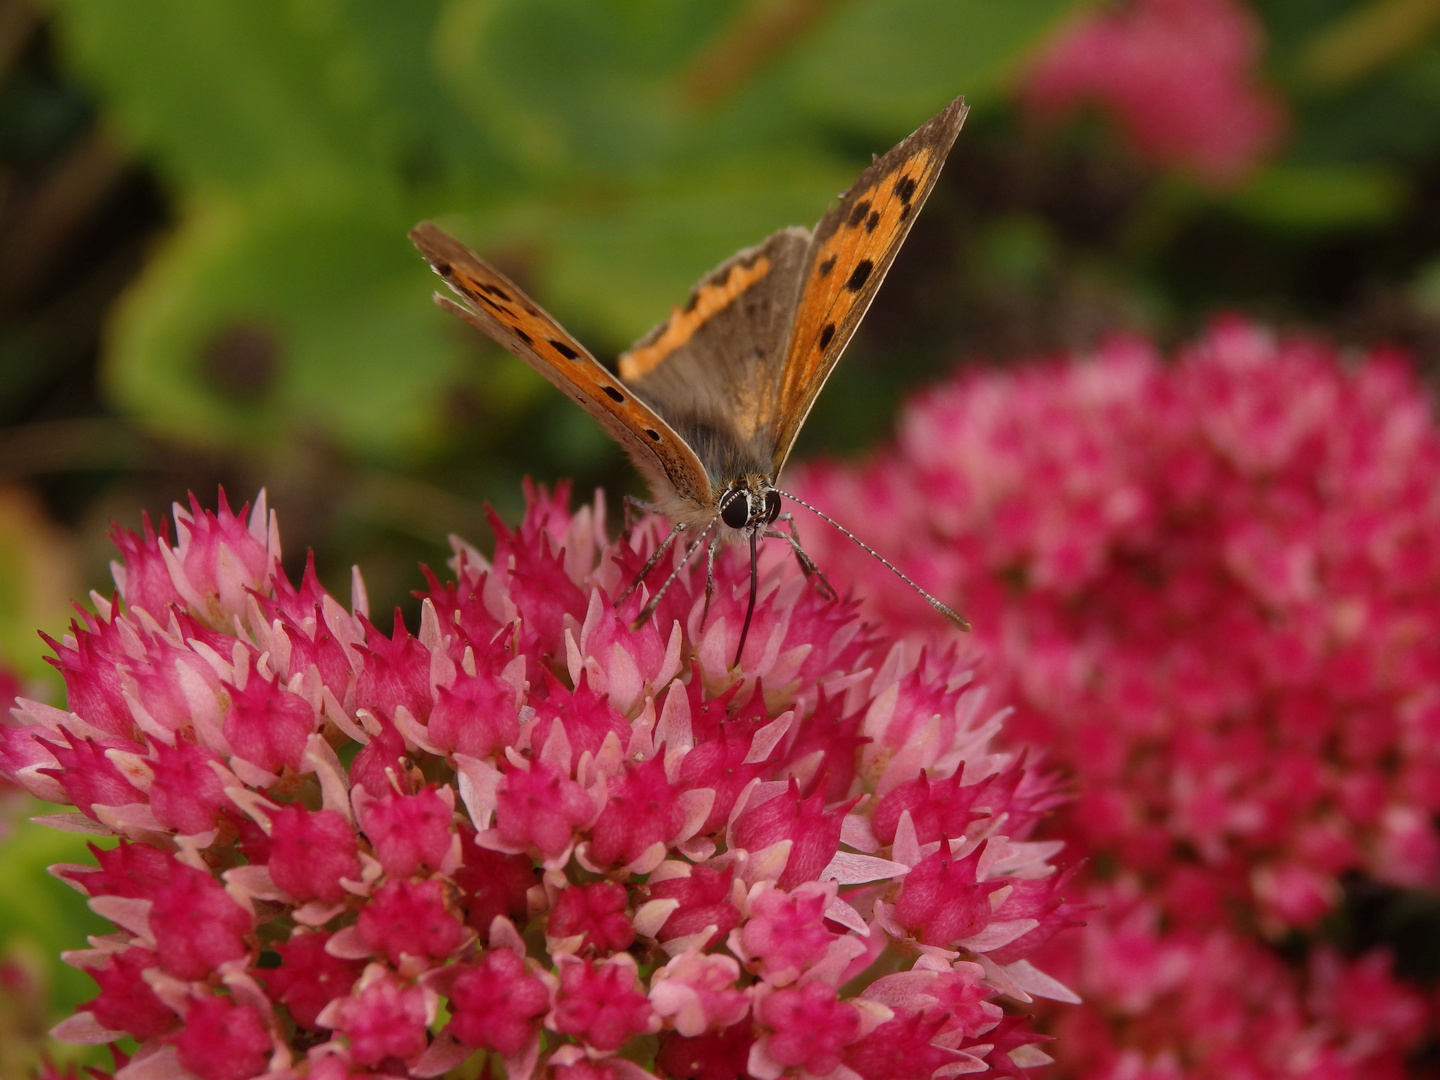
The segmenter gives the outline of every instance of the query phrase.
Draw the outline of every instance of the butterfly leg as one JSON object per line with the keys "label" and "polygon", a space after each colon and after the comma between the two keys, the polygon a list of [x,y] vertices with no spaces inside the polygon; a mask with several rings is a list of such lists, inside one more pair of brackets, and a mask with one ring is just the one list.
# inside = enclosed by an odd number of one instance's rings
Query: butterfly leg
{"label": "butterfly leg", "polygon": [[819,591],[824,598],[833,602],[838,600],[838,595],[818,567],[803,549],[798,538],[798,531],[793,516],[787,512],[782,514],[776,519],[777,523],[784,520],[789,526],[788,532],[775,528],[769,529],[763,534],[765,538],[785,539],[790,545],[802,570],[806,577],[814,580]]}
{"label": "butterfly leg", "polygon": [[626,494],[623,498],[623,535],[628,538],[634,528],[635,522],[633,512],[638,511],[641,515],[659,513],[659,507],[636,497]]}
{"label": "butterfly leg", "polygon": [[674,526],[670,532],[661,542],[631,582],[614,602],[617,607],[624,602],[649,574],[672,544],[678,534],[686,530],[687,526],[683,522]]}
{"label": "butterfly leg", "polygon": [[[631,624],[631,629],[638,629],[651,617],[668,590],[703,543],[714,523],[714,518],[710,523],[693,542],[689,544],[678,564],[661,586],[659,590],[654,594]],[[682,530],[683,526],[677,524],[666,541],[671,539]]]}
{"label": "butterfly leg", "polygon": [[715,590],[714,567],[717,551],[722,547],[722,540],[718,536],[710,543],[707,554],[705,601],[700,625],[703,629],[708,617],[708,612]]}

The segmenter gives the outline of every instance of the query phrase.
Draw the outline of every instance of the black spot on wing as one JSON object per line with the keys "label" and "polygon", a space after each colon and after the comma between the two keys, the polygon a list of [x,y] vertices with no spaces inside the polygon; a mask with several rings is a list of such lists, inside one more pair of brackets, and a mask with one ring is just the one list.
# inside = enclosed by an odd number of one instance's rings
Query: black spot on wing
{"label": "black spot on wing", "polygon": [[860,224],[871,211],[871,202],[868,200],[861,200],[852,210],[849,219],[849,226],[854,227]]}
{"label": "black spot on wing", "polygon": [[845,288],[851,292],[858,292],[865,284],[873,268],[873,262],[867,259],[860,262],[856,265],[852,274],[846,283]]}
{"label": "black spot on wing", "polygon": [[614,401],[618,403],[623,403],[625,399],[624,395],[614,388],[608,385],[603,387],[604,392]]}
{"label": "black spot on wing", "polygon": [[517,327],[512,330],[526,345],[532,345],[533,343],[531,336]]}
{"label": "black spot on wing", "polygon": [[484,292],[507,301],[512,299],[508,293],[502,288],[496,285],[489,283],[480,284],[480,289]]}
{"label": "black spot on wing", "polygon": [[552,338],[547,340],[550,345],[565,358],[569,360],[576,360],[579,354],[565,343]]}
{"label": "black spot on wing", "polygon": [[907,218],[912,209],[912,204],[908,203],[902,203],[899,214],[899,218],[902,222]]}
{"label": "black spot on wing", "polygon": [[820,263],[817,269],[819,274],[822,278],[828,276],[835,266],[836,260],[836,256],[832,255]]}
{"label": "black spot on wing", "polygon": [[917,182],[913,177],[905,176],[896,182],[894,192],[899,199],[908,206],[911,202],[918,186]]}
{"label": "black spot on wing", "polygon": [[867,233],[873,233],[879,222],[880,216],[878,212],[871,211],[866,221],[865,228]]}
{"label": "black spot on wing", "polygon": [[453,272],[453,268],[449,262],[439,262],[434,264],[435,271],[441,276],[447,278],[451,277]]}
{"label": "black spot on wing", "polygon": [[826,348],[834,336],[836,327],[833,323],[826,323],[822,329],[819,338],[819,346],[822,350]]}
{"label": "black spot on wing", "polygon": [[653,429],[645,429],[646,433],[652,440],[657,442],[661,441],[661,435]]}

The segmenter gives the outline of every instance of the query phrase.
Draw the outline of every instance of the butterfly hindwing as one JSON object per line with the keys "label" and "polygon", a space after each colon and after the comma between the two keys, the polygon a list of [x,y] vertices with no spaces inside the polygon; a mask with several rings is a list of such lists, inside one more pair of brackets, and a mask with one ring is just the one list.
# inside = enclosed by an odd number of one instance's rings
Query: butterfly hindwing
{"label": "butterfly hindwing", "polygon": [[776,386],[785,362],[786,346],[812,237],[807,229],[792,228],[778,231],[761,244],[740,252],[701,280],[687,301],[619,358],[619,376],[658,410],[699,454],[714,481],[725,482],[743,473],[768,470]]}
{"label": "butterfly hindwing", "polygon": [[903,241],[933,187],[967,112],[963,99],[958,99],[870,166],[815,228],[805,278],[775,399],[772,474],[777,479],[813,403],[870,304]]}
{"label": "butterfly hindwing", "polygon": [[713,502],[709,478],[696,455],[664,420],[630,390],[509,279],[431,222],[420,223],[409,236],[430,264],[464,303],[459,303],[437,294],[437,304],[455,313],[519,357],[593,416],[628,452],[647,476],[664,482],[684,500],[706,507]]}

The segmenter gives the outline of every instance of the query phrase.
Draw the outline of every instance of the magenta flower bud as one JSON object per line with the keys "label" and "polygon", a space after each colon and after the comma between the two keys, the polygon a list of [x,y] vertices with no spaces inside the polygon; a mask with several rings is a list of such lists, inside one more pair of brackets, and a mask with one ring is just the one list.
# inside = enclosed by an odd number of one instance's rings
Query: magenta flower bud
{"label": "magenta flower bud", "polygon": [[561,966],[559,991],[553,1011],[553,1027],[559,1033],[574,1036],[600,1051],[615,1051],[631,1037],[652,1030],[652,1022],[658,1023],[650,1003],[640,988],[633,959],[626,953],[620,953],[598,966],[588,960],[575,960]]}
{"label": "magenta flower bud", "polygon": [[714,933],[702,948],[724,938],[741,921],[742,913],[734,903],[734,866],[721,869],[697,865],[688,875],[668,878],[651,885],[650,894],[654,899],[675,901],[676,906],[659,931],[659,940],[665,941],[699,932],[709,926],[715,926]]}
{"label": "magenta flower bud", "polygon": [[88,739],[74,741],[72,746],[53,745],[51,749],[57,767],[41,771],[58,779],[67,796],[75,807],[89,817],[99,819],[95,808],[119,806],[138,801],[141,795],[106,754],[108,748]]}
{"label": "magenta flower bud", "polygon": [[283,767],[298,768],[309,735],[318,726],[315,711],[301,696],[283,688],[276,680],[263,678],[256,673],[247,679],[244,689],[231,688],[231,705],[223,724],[224,735],[236,755],[270,772],[277,772]]}
{"label": "magenta flower bud", "polygon": [[764,998],[759,1007],[759,1021],[770,1031],[763,1044],[766,1055],[783,1068],[796,1068],[815,1076],[827,1076],[841,1063],[845,1047],[855,1040],[860,1032],[860,1016],[854,1004],[839,1000],[834,987],[818,980],[773,992]]}
{"label": "magenta flower bud", "polygon": [[360,874],[357,839],[354,830],[341,814],[332,810],[308,811],[298,806],[287,806],[272,813],[271,844],[267,860],[271,877],[277,885],[297,901],[319,900],[328,903],[340,901],[347,895],[342,883],[343,879],[359,880]]}
{"label": "magenta flower bud", "polygon": [[536,1038],[540,1030],[538,1020],[550,1007],[550,994],[543,981],[527,971],[523,958],[509,949],[499,948],[488,951],[477,964],[464,966],[456,977],[451,992],[451,1020],[448,1030],[468,1046],[493,1050],[505,1056],[517,1054]]}
{"label": "magenta flower bud", "polygon": [[405,956],[442,959],[454,952],[464,939],[464,928],[447,903],[445,884],[438,880],[414,881],[393,878],[380,887],[360,914],[356,927],[362,941],[375,953],[386,957],[397,966]]}
{"label": "magenta flower bud", "polygon": [[215,878],[186,864],[175,862],[170,865],[169,880],[155,889],[149,920],[156,943],[156,952],[164,969],[180,979],[199,980],[222,964],[249,955],[247,937],[253,929],[253,918],[228,895]]}
{"label": "magenta flower bud", "polygon": [[160,549],[170,545],[169,519],[162,520],[160,535],[156,535],[149,513],[145,511],[142,515],[143,537],[117,526],[112,528],[110,538],[123,556],[123,570],[121,586],[130,608],[146,610],[158,623],[164,624],[166,611],[173,604],[183,604],[183,598],[174,584],[169,566]]}
{"label": "magenta flower bud", "polygon": [[178,1026],[181,1018],[158,998],[144,978],[145,971],[158,967],[158,957],[149,950],[136,946],[108,956],[102,965],[87,970],[100,988],[100,994],[86,1006],[100,1027],[110,1031],[130,1033],[142,1041],[164,1035]]}
{"label": "magenta flower bud", "polygon": [[606,954],[627,950],[635,938],[635,930],[626,911],[628,896],[626,889],[618,883],[603,881],[583,886],[572,886],[561,891],[555,900],[546,930],[547,937],[555,941],[579,940],[570,951],[578,954],[586,950]]}
{"label": "magenta flower bud", "polygon": [[543,762],[538,762],[530,769],[510,768],[505,773],[498,792],[496,811],[496,828],[505,842],[521,848],[532,847],[546,856],[554,856],[566,850],[572,842],[574,828],[589,819],[593,811],[591,799],[579,785]]}
{"label": "magenta flower bud", "polygon": [[412,795],[393,794],[363,803],[360,810],[360,824],[382,867],[387,873],[398,876],[411,876],[423,867],[432,870],[440,869],[451,849],[453,805],[432,786]]}
{"label": "magenta flower bud", "polygon": [[536,867],[529,857],[518,855],[505,855],[476,845],[473,831],[462,827],[462,865],[455,872],[455,880],[460,889],[465,912],[465,922],[487,940],[490,927],[497,916],[504,916],[514,921],[522,921],[527,912],[529,890],[537,884],[539,879]]}
{"label": "magenta flower bud", "polygon": [[839,849],[843,815],[839,808],[826,809],[823,791],[801,800],[798,786],[792,777],[787,795],[773,798],[742,814],[733,827],[734,841],[738,846],[754,852],[784,840],[792,841],[789,859],[778,883],[782,888],[790,888],[808,880],[815,880]]}
{"label": "magenta flower bud", "polygon": [[220,810],[228,804],[221,779],[211,764],[222,762],[220,755],[186,740],[180,740],[173,747],[159,741],[154,745],[153,780],[149,792],[150,805],[160,825],[183,835],[203,833],[216,827]]}
{"label": "magenta flower bud", "polygon": [[202,997],[192,1002],[185,1011],[185,1027],[172,1038],[180,1064],[203,1080],[249,1080],[265,1071],[272,1048],[271,1038],[264,1021],[253,1007],[222,997]]}
{"label": "magenta flower bud", "polygon": [[398,708],[406,708],[414,719],[423,722],[429,716],[432,700],[430,680],[431,653],[407,631],[398,608],[394,617],[393,635],[388,638],[366,620],[362,620],[366,634],[364,647],[354,647],[364,658],[356,686],[356,705],[393,721]]}
{"label": "magenta flower bud", "polygon": [[426,1027],[429,1020],[424,990],[378,968],[371,968],[353,995],[336,999],[329,1010],[333,1013],[329,1024],[346,1037],[354,1064],[371,1067],[392,1058],[409,1065],[417,1061],[426,1048]]}
{"label": "magenta flower bud", "polygon": [[600,867],[633,863],[655,845],[662,845],[674,839],[684,822],[684,811],[678,800],[678,792],[666,778],[663,758],[657,755],[641,765],[629,768],[622,774],[611,778],[608,801],[592,829],[591,859]]}
{"label": "magenta flower bud", "polygon": [[347,996],[364,968],[361,962],[335,956],[325,949],[332,936],[325,932],[296,932],[288,942],[275,946],[281,960],[280,966],[263,971],[263,980],[272,998],[287,1009],[297,1024],[310,1031],[320,1031],[318,1016],[331,1001]]}
{"label": "magenta flower bud", "polygon": [[502,678],[481,671],[469,676],[462,670],[451,685],[438,687],[438,699],[429,716],[427,732],[432,742],[443,752],[458,753],[477,758],[489,757],[517,740],[519,728],[516,688]]}
{"label": "magenta flower bud", "polygon": [[895,920],[922,943],[950,948],[979,932],[991,919],[992,911],[988,896],[1005,885],[1000,881],[979,882],[975,876],[981,848],[958,861],[943,846],[941,850],[914,865],[904,879],[895,907]]}

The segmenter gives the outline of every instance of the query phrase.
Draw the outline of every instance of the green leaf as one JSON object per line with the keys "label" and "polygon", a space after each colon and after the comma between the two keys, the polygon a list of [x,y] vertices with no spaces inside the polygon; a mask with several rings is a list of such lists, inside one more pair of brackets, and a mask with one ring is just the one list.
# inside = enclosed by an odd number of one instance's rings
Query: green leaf
{"label": "green leaf", "polygon": [[[220,0],[199,4],[176,0],[132,0],[120,6],[104,0],[63,0],[58,9],[59,25],[70,55],[85,75],[105,93],[110,109],[134,145],[153,155],[161,168],[182,181],[234,189],[262,181],[275,173],[336,175],[381,157],[393,132],[372,59],[360,46],[340,3],[288,3],[283,0]],[[430,5],[410,5],[418,16]]]}
{"label": "green leaf", "polygon": [[[112,928],[88,909],[84,896],[49,874],[46,868],[57,863],[94,864],[85,843],[98,839],[25,822],[0,844],[0,950],[26,946],[47,960],[52,978],[51,1003],[55,1015],[63,1015],[96,993],[95,983],[86,975],[59,962],[60,951],[83,948],[87,934],[103,934]],[[111,842],[102,840],[100,846],[111,846]]]}
{"label": "green leaf", "polygon": [[285,202],[256,206],[213,200],[195,204],[185,224],[125,298],[112,330],[108,378],[115,399],[152,429],[201,444],[247,443],[284,450],[292,439],[337,442],[360,454],[402,455],[434,443],[443,433],[437,403],[462,363],[449,322],[429,301],[434,280],[406,238],[409,215],[387,214],[360,198],[355,205]]}
{"label": "green leaf", "polygon": [[1078,5],[1072,0],[873,0],[845,5],[800,47],[794,60],[797,93],[811,111],[845,127],[861,126],[899,138],[955,97],[963,94],[971,105],[989,103],[1004,89],[1023,56],[1061,16]]}
{"label": "green leaf", "polygon": [[1377,226],[1392,220],[1403,209],[1408,192],[1402,175],[1385,165],[1293,165],[1279,164],[1262,172],[1231,197],[1231,205],[1241,214],[1257,222],[1294,231],[1320,231]]}

